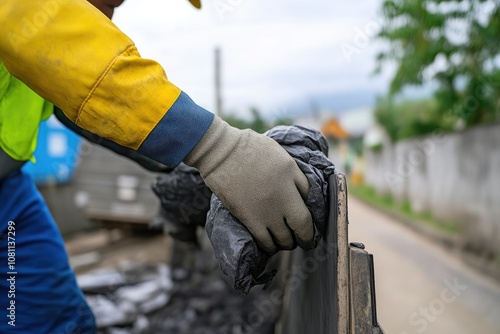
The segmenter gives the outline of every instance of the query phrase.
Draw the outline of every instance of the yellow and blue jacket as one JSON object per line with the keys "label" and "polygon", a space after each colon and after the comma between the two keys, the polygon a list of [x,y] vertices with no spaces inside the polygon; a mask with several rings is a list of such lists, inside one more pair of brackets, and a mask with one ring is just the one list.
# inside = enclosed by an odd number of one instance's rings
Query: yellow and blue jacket
{"label": "yellow and blue jacket", "polygon": [[152,160],[170,168],[181,162],[203,136],[213,120],[213,114],[196,105],[186,94],[169,81],[163,69],[157,62],[141,57],[133,42],[108,19],[85,0],[3,0],[0,9],[1,34],[0,43],[0,60],[12,75],[19,79],[42,97],[58,106],[61,111],[56,111],[56,115],[68,126],[92,140],[123,154],[134,158],[147,167]]}

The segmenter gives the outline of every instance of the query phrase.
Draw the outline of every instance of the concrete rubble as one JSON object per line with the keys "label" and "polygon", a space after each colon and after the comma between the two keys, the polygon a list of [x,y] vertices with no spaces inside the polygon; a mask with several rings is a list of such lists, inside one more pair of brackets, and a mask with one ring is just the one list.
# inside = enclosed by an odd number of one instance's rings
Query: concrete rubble
{"label": "concrete rubble", "polygon": [[[128,333],[149,333],[150,321],[145,315],[164,307],[169,301],[173,287],[173,283],[169,267],[164,264],[160,264],[155,267],[147,266],[134,266],[129,264],[117,269],[103,269],[87,274],[78,276],[77,280],[85,295],[87,300],[95,315],[98,328],[105,329],[109,333],[119,332]],[[122,328],[113,328],[118,326]]]}
{"label": "concrete rubble", "polygon": [[202,334],[242,334],[247,333],[264,334],[273,333],[274,324],[278,315],[277,310],[267,309],[264,313],[257,310],[257,306],[269,301],[269,292],[256,289],[247,296],[242,296],[233,292],[221,278],[219,269],[211,250],[182,245],[175,250],[183,251],[179,261],[173,261],[174,269],[163,263],[154,265],[125,263],[114,269],[101,269],[78,276],[78,283],[84,292],[88,302],[95,315],[100,334],[153,334],[157,333]]}

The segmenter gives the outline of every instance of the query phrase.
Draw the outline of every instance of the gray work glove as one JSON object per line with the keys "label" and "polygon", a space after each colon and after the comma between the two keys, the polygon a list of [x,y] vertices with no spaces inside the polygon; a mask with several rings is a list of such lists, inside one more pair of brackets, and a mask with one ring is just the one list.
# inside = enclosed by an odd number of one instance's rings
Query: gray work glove
{"label": "gray work glove", "polygon": [[216,116],[205,135],[189,155],[185,158],[184,162],[198,169],[208,186],[217,196],[228,210],[245,225],[263,250],[271,254],[277,251],[277,244],[283,249],[292,249],[297,245],[306,249],[313,247],[313,227],[311,215],[304,202],[309,190],[309,182],[295,162],[283,148],[273,140],[251,130],[240,130],[232,127]]}

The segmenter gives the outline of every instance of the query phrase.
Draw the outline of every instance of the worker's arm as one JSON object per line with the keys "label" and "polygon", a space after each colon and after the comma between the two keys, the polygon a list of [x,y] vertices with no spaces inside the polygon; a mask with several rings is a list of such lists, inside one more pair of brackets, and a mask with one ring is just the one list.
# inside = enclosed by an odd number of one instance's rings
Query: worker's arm
{"label": "worker's arm", "polygon": [[192,149],[205,133],[212,121],[213,115],[197,105],[184,93],[169,81],[162,67],[155,61],[141,58],[133,42],[109,20],[85,0],[52,0],[42,1],[20,0],[3,0],[0,10],[1,33],[0,46],[0,58],[11,73],[23,81],[37,93],[63,110],[67,118],[77,126],[114,143],[125,149],[130,149],[170,167],[176,166]]}
{"label": "worker's arm", "polygon": [[99,137],[125,152],[130,151],[170,167],[177,165],[182,160],[199,169],[207,184],[226,206],[250,231],[264,249],[271,253],[277,249],[276,244],[289,250],[297,244],[309,248],[313,242],[312,218],[303,200],[307,195],[309,187],[307,179],[290,156],[275,141],[251,131],[242,131],[234,128],[197,105],[168,80],[161,66],[153,61],[141,58],[132,41],[107,18],[84,0],[3,0],[0,9],[0,58],[10,72],[47,100],[52,102],[63,110],[66,118],[76,126]]}

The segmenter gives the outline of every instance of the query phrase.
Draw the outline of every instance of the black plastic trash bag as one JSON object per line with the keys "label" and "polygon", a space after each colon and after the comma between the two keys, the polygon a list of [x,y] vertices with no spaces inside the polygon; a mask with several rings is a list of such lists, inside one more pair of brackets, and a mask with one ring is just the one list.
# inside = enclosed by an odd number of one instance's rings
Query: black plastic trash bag
{"label": "black plastic trash bag", "polygon": [[[205,227],[214,249],[216,258],[221,269],[223,277],[233,289],[246,295],[253,286],[264,284],[264,289],[270,284],[277,270],[264,272],[269,258],[274,254],[268,254],[259,249],[252,236],[245,226],[240,223],[222,204],[216,196],[212,195],[210,207]],[[328,217],[328,176],[335,172],[334,164],[327,158],[328,145],[324,137],[317,131],[298,126],[278,126],[266,132],[266,135],[278,142],[294,159],[309,181],[310,189],[306,202],[307,206],[311,212],[315,228],[315,238],[317,242],[325,228]]]}
{"label": "black plastic trash bag", "polygon": [[175,238],[182,241],[197,243],[196,230],[198,226],[204,226],[210,203],[211,191],[204,182],[198,170],[182,163],[169,173],[159,176],[153,181],[152,188],[156,195],[159,197],[161,204],[159,211],[151,224],[154,228],[163,226],[164,231],[167,232]]}

